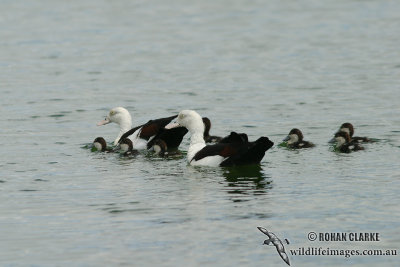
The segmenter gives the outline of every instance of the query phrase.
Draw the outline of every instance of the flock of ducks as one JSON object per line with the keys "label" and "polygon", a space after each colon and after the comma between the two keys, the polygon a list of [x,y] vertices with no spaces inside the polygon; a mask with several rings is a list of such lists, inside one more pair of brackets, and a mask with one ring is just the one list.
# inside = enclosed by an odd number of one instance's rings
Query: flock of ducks
{"label": "flock of ducks", "polygon": [[[178,115],[149,121],[136,127],[132,127],[132,118],[129,112],[123,107],[116,107],[111,110],[105,119],[96,124],[99,126],[114,122],[119,125],[120,131],[113,143],[114,147],[108,147],[104,138],[98,136],[93,142],[93,150],[105,152],[113,152],[118,151],[125,156],[135,155],[140,150],[146,149],[153,150],[155,154],[162,156],[170,156],[179,155],[178,147],[186,134],[190,131],[190,144],[187,153],[187,159],[190,165],[215,166],[228,166],[252,164],[258,164],[264,156],[266,151],[274,145],[272,141],[263,136],[254,141],[249,141],[247,134],[232,132],[226,137],[211,136],[209,132],[211,127],[211,122],[208,118],[200,116],[195,110],[182,110]],[[365,149],[359,144],[373,141],[365,137],[354,137],[354,126],[350,123],[343,123],[329,143],[333,143],[336,151],[346,153]],[[301,149],[315,147],[313,143],[303,140],[303,133],[298,129],[294,127],[280,145],[293,149]]]}

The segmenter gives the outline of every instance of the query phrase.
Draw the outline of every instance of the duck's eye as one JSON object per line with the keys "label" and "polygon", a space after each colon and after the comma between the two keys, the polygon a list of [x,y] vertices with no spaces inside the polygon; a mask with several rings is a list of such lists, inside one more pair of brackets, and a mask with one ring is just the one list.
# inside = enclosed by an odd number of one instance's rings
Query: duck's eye
{"label": "duck's eye", "polygon": [[110,111],[110,115],[114,115],[115,113],[115,111]]}

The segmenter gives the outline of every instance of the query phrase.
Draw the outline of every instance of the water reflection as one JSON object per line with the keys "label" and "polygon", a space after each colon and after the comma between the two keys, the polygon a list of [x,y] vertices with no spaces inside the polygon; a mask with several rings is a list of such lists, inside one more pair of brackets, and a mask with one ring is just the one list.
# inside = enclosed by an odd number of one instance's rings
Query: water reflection
{"label": "water reflection", "polygon": [[263,172],[263,168],[259,165],[250,165],[246,166],[242,166],[230,167],[224,168],[223,174],[227,182],[228,192],[230,194],[235,195],[233,201],[246,201],[248,200],[239,196],[255,195],[261,195],[266,194],[268,190],[272,189],[272,180],[267,176]]}

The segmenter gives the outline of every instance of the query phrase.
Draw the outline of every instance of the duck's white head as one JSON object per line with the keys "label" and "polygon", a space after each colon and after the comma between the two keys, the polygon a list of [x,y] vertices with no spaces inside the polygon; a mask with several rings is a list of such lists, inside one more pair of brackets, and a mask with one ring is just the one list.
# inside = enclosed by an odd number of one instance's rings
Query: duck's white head
{"label": "duck's white head", "polygon": [[164,127],[168,129],[182,126],[186,128],[190,131],[192,135],[195,133],[199,133],[203,134],[204,132],[204,124],[202,118],[196,111],[190,110],[182,110],[179,114],[175,123],[171,123]]}
{"label": "duck's white head", "polygon": [[129,112],[129,111],[122,107],[115,107],[109,111],[109,113],[105,119],[97,123],[98,126],[104,125],[112,122],[116,123],[121,126],[122,125],[129,124],[129,128],[131,128],[132,120],[131,116]]}
{"label": "duck's white head", "polygon": [[168,125],[164,128],[169,129],[182,126],[188,129],[191,134],[191,144],[195,144],[199,143],[203,144],[205,143],[204,138],[204,124],[202,118],[196,111],[190,110],[182,110],[179,114],[176,122],[168,124]]}
{"label": "duck's white head", "polygon": [[116,107],[112,109],[111,109],[109,113],[105,119],[97,123],[97,126],[105,125],[110,123],[113,122],[119,125],[120,127],[120,132],[114,143],[115,144],[117,143],[119,139],[124,133],[132,128],[132,119],[130,114],[129,111],[122,107]]}

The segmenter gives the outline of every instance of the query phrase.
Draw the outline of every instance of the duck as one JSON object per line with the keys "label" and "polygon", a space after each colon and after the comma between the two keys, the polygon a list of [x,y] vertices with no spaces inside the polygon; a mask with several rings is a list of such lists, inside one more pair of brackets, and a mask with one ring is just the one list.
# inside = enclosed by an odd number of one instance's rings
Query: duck
{"label": "duck", "polygon": [[336,145],[335,150],[339,152],[345,153],[349,153],[353,151],[365,150],[363,149],[365,148],[361,146],[357,143],[355,143],[351,142],[351,138],[349,134],[346,132],[338,131],[335,135],[330,141],[330,143],[335,143]]}
{"label": "duck", "polygon": [[168,149],[167,145],[163,140],[159,139],[157,139],[156,141],[155,139],[153,146],[154,154],[163,157],[174,157],[181,156],[180,150],[179,152],[178,150],[172,151],[168,151]]}
{"label": "duck", "polygon": [[286,138],[283,139],[284,142],[287,141],[287,147],[295,149],[310,148],[316,146],[312,143],[307,141],[305,141],[302,139],[304,138],[302,133],[299,129],[295,128],[293,128],[289,133]]}
{"label": "duck", "polygon": [[92,151],[97,151],[104,152],[108,151],[107,144],[104,138],[102,137],[97,137],[93,142]]}
{"label": "duck", "polygon": [[132,135],[133,144],[133,148],[139,150],[152,148],[153,140],[160,139],[164,140],[169,148],[175,148],[179,146],[184,136],[188,131],[185,127],[180,127],[175,129],[167,130],[163,127],[177,117],[177,115],[148,121],[147,123],[132,128],[132,118],[128,110],[122,107],[116,107],[111,109],[105,119],[97,123],[98,126],[105,125],[112,122],[118,124],[120,128],[120,132],[114,141],[114,145],[117,145],[122,139],[127,138]]}
{"label": "duck", "polygon": [[123,156],[133,156],[139,153],[138,152],[138,151],[134,149],[133,148],[133,143],[130,139],[126,138],[123,138],[119,144],[120,150],[120,154]]}
{"label": "duck", "polygon": [[356,143],[364,143],[375,142],[367,137],[359,137],[353,136],[354,132],[354,128],[352,124],[348,122],[347,122],[345,123],[344,123],[340,126],[339,131],[343,132],[347,132],[350,136],[351,140],[351,142]]}
{"label": "duck", "polygon": [[206,143],[214,143],[219,142],[222,138],[223,137],[215,136],[210,136],[209,132],[211,128],[211,122],[209,118],[205,117],[202,118],[205,127],[204,134],[204,139]]}
{"label": "duck", "polygon": [[129,112],[129,111],[122,107],[116,107],[111,109],[105,119],[97,123],[97,126],[100,126],[105,125],[111,123],[115,123],[119,125],[120,129],[120,131],[117,137],[114,141],[114,145],[116,145],[123,134],[128,131],[132,128],[132,118]]}
{"label": "duck", "polygon": [[204,124],[201,116],[195,110],[182,110],[179,114],[177,120],[165,126],[165,128],[170,129],[177,127],[184,127],[188,129],[191,135],[190,139],[190,143],[187,154],[188,164],[196,166],[208,166],[215,167],[219,166],[223,167],[230,166],[252,164],[259,164],[268,149],[272,147],[274,143],[267,138],[269,137],[261,137],[253,142],[248,142],[247,134],[245,140],[243,136],[235,132],[231,132],[230,136],[226,139],[230,142],[224,143],[219,143],[210,145],[206,145],[204,138]]}

